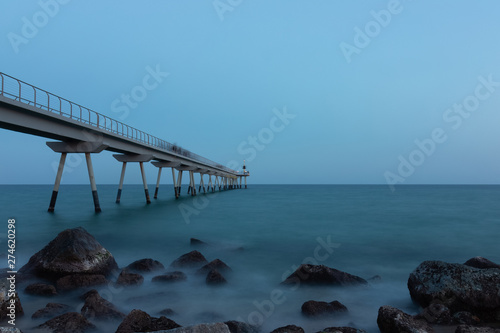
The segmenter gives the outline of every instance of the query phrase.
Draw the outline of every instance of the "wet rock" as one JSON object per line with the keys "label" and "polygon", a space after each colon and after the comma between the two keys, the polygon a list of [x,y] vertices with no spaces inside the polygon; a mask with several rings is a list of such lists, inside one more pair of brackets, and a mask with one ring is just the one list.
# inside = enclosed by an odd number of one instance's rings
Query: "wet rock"
{"label": "wet rock", "polygon": [[56,281],[57,290],[65,292],[82,288],[99,286],[107,284],[108,282],[104,275],[87,275],[84,274],[80,275],[69,275],[61,278]]}
{"label": "wet rock", "polygon": [[377,275],[376,275],[370,278],[366,280],[369,282],[372,283],[377,283],[382,281],[382,280],[381,276]]}
{"label": "wet rock", "polygon": [[336,314],[348,311],[347,307],[337,301],[334,301],[329,303],[320,301],[315,301],[311,300],[304,303],[301,309],[302,313],[307,316],[320,316]]}
{"label": "wet rock", "polygon": [[419,265],[410,275],[408,282],[408,286],[412,299],[425,308],[432,303],[440,303],[449,308],[451,313],[462,311],[468,311],[485,321],[495,321],[500,320],[499,316],[500,312],[500,269],[493,268],[481,269],[459,264],[451,264],[439,261],[426,261]]}
{"label": "wet rock", "polygon": [[303,264],[282,283],[285,285],[295,285],[299,284],[312,285],[324,285],[341,286],[362,285],[367,284],[367,281],[357,276],[322,265]]}
{"label": "wet rock", "polygon": [[34,283],[36,284],[31,284],[26,287],[24,292],[30,295],[45,296],[53,296],[57,295],[57,293],[56,288],[52,285],[45,284],[39,283]]}
{"label": "wet rock", "polygon": [[348,327],[329,327],[317,332],[318,333],[366,333],[366,331],[359,329]]}
{"label": "wet rock", "polygon": [[[0,284],[0,322],[6,320],[11,319],[9,316],[12,312],[15,313],[16,318],[20,317],[24,315],[24,311],[21,302],[17,293],[15,293],[13,297],[9,297],[9,293],[10,283],[9,281],[5,281]],[[12,304],[14,304],[14,308],[11,310]]]}
{"label": "wet rock", "polygon": [[191,238],[190,241],[190,245],[193,246],[202,246],[209,245],[205,242],[195,238]]}
{"label": "wet rock", "polygon": [[117,285],[122,286],[138,286],[143,284],[144,278],[142,275],[135,273],[130,272],[128,269],[123,269],[120,273],[116,282]]}
{"label": "wet rock", "polygon": [[219,259],[216,259],[200,268],[197,272],[197,273],[202,274],[206,274],[212,270],[216,270],[220,272],[231,271],[231,269],[229,266]]}
{"label": "wet rock", "polygon": [[96,329],[96,327],[80,314],[75,312],[70,312],[49,320],[41,325],[37,328],[44,329],[48,332],[55,333],[82,333],[91,331]]}
{"label": "wet rock", "polygon": [[190,268],[203,265],[208,263],[208,262],[204,256],[198,251],[192,251],[188,253],[181,256],[177,259],[172,262],[170,266],[174,268]]}
{"label": "wet rock", "polygon": [[222,275],[222,274],[215,269],[212,269],[207,275],[206,279],[206,283],[209,285],[220,285],[225,284],[228,282],[227,281]]}
{"label": "wet rock", "polygon": [[473,258],[472,258],[465,262],[464,265],[476,268],[485,269],[492,268],[496,268],[500,269],[500,265],[497,264],[485,258],[478,256]]}
{"label": "wet rock", "polygon": [[52,318],[57,316],[71,311],[72,309],[73,308],[67,305],[58,303],[49,303],[43,308],[38,310],[32,315],[32,319],[47,318]]}
{"label": "wet rock", "polygon": [[271,333],[305,333],[305,331],[300,327],[293,325],[289,325],[287,326],[278,328],[272,331]]}
{"label": "wet rock", "polygon": [[378,314],[377,323],[381,333],[398,333],[402,332],[415,333],[421,333],[434,332],[433,328],[423,320],[416,320],[413,316],[409,315],[398,309],[394,308],[390,306],[382,306],[379,310]]}
{"label": "wet rock", "polygon": [[102,298],[96,290],[92,290],[83,295],[85,302],[81,310],[81,314],[85,317],[89,319],[108,320],[121,320],[126,317],[122,312],[118,311],[114,305],[108,301]]}
{"label": "wet rock", "polygon": [[211,324],[201,324],[187,327],[183,327],[165,331],[155,332],[158,333],[231,333],[227,325],[223,323],[215,323]]}
{"label": "wet rock", "polygon": [[228,321],[224,323],[228,326],[230,332],[233,333],[259,333],[259,329],[256,327],[243,322],[235,321]]}
{"label": "wet rock", "polygon": [[23,274],[33,274],[39,277],[55,280],[67,275],[78,274],[102,275],[107,276],[114,270],[118,268],[114,258],[111,253],[98,243],[96,239],[80,226],[79,228],[65,230],[61,233],[40,251],[31,257],[28,263],[18,271]]}
{"label": "wet rock", "polygon": [[172,271],[174,272],[169,272],[165,274],[153,277],[152,281],[155,282],[178,282],[187,280],[187,278],[186,274],[180,271]]}
{"label": "wet rock", "polygon": [[423,310],[419,315],[415,316],[415,319],[422,319],[427,321],[427,322],[432,324],[447,325],[453,324],[454,322],[449,309],[444,305],[436,303],[437,304],[432,304]]}
{"label": "wet rock", "polygon": [[491,328],[489,327],[475,327],[467,325],[462,325],[458,326],[455,332],[456,333],[500,333],[500,329]]}
{"label": "wet rock", "polygon": [[143,259],[135,261],[127,266],[126,269],[133,272],[151,272],[165,269],[164,265],[160,262],[159,261],[148,258],[149,259]]}
{"label": "wet rock", "polygon": [[163,316],[159,318],[151,317],[146,312],[139,310],[132,310],[125,318],[119,326],[116,333],[123,333],[146,332],[151,332],[165,330],[170,330],[181,326],[169,319]]}
{"label": "wet rock", "polygon": [[472,313],[465,311],[460,311],[453,314],[453,322],[459,324],[472,325],[476,325],[480,323],[480,319],[476,316],[475,317]]}

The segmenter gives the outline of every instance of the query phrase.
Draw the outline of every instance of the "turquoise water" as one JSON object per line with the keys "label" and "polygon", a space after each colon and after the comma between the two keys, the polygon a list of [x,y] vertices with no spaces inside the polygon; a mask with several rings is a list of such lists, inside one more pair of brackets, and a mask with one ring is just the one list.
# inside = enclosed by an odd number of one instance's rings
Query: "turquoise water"
{"label": "turquoise water", "polygon": [[[187,282],[173,285],[152,285],[150,276],[146,276],[144,286],[131,289],[118,289],[111,286],[100,288],[100,292],[124,312],[139,308],[156,317],[161,309],[172,308],[177,314],[170,317],[183,326],[200,322],[237,319],[262,324],[263,333],[291,323],[301,326],[309,333],[326,327],[349,325],[377,333],[376,319],[378,308],[386,304],[398,307],[410,313],[417,313],[419,308],[412,304],[406,285],[409,273],[422,261],[431,259],[462,263],[473,256],[483,256],[499,263],[498,238],[500,231],[500,186],[400,186],[393,192],[386,186],[340,186],[252,185],[247,189],[229,191],[192,197],[186,195],[186,185],[180,200],[174,200],[171,184],[160,187],[159,199],[146,206],[142,186],[125,185],[120,205],[115,204],[116,186],[98,186],[103,213],[95,215],[89,185],[61,186],[55,213],[46,213],[52,190],[52,186],[0,186],[1,211],[4,229],[1,233],[0,254],[7,251],[6,234],[8,218],[16,218],[18,269],[63,229],[82,226],[113,254],[120,267],[142,258],[154,258],[167,266],[179,256],[192,250],[189,240],[193,236],[211,244],[199,250],[210,260],[219,258],[232,267],[233,272],[226,276],[230,283],[220,288],[208,288],[201,277],[190,276]],[[302,288],[294,290],[278,284],[302,262],[323,264],[366,278],[379,274],[383,280],[368,287],[354,288]],[[349,314],[332,319],[310,320],[299,315],[302,303],[311,299],[326,301],[338,300],[349,308]],[[25,330],[43,322],[30,320],[32,313],[52,300],[27,296],[21,291],[21,301],[28,315],[17,324]],[[81,304],[71,293],[63,298],[78,311]],[[105,331],[114,332],[117,323],[109,323]],[[326,249],[317,246],[324,243],[333,244]]]}

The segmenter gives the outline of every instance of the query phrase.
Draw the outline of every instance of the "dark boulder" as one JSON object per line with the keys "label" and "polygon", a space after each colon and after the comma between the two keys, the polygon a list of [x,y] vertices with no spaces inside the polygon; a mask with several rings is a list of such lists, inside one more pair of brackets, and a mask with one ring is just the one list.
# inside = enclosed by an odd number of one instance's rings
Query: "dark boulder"
{"label": "dark boulder", "polygon": [[216,259],[200,268],[197,272],[197,273],[202,274],[206,274],[212,270],[216,270],[220,272],[232,271],[231,270],[229,266],[219,259]]}
{"label": "dark boulder", "polygon": [[377,283],[382,281],[382,280],[381,276],[377,275],[374,275],[374,276],[366,280],[369,282],[372,283]]}
{"label": "dark boulder", "polygon": [[159,333],[231,333],[226,324],[218,322],[219,323],[201,324],[186,327],[182,327],[166,331],[156,332]]}
{"label": "dark boulder", "polygon": [[451,313],[462,311],[470,312],[485,321],[496,321],[500,320],[500,269],[493,268],[481,269],[459,264],[451,264],[439,261],[426,261],[419,265],[410,275],[408,282],[408,286],[412,299],[424,308],[433,303],[439,303],[444,305],[449,308]]}
{"label": "dark boulder", "polygon": [[25,293],[30,295],[43,296],[56,296],[57,294],[56,288],[52,285],[45,284],[41,283],[34,283],[36,284],[31,284],[26,287],[25,289]]}
{"label": "dark boulder", "polygon": [[111,253],[98,243],[96,239],[85,230],[81,227],[73,229],[68,229],[63,231],[54,239],[40,251],[31,257],[28,263],[18,271],[23,274],[33,274],[39,277],[55,280],[67,275],[77,274],[108,275],[114,270],[118,268],[114,258]]}
{"label": "dark boulder", "polygon": [[233,333],[259,333],[259,329],[256,327],[243,322],[235,321],[228,321],[224,323],[228,326],[230,332]]}
{"label": "dark boulder", "polygon": [[416,319],[412,315],[407,314],[400,310],[390,306],[382,306],[379,310],[378,314],[377,323],[381,333],[398,333],[402,332],[415,333],[421,333],[434,332],[433,328],[425,321]]}
{"label": "dark boulder", "polygon": [[165,274],[153,277],[152,280],[154,282],[179,282],[187,280],[187,275],[184,273],[180,271],[172,271],[174,272],[169,272]]}
{"label": "dark boulder", "polygon": [[138,286],[142,284],[144,280],[143,276],[139,274],[130,272],[128,269],[125,269],[120,272],[120,274],[117,279],[116,284],[120,286]]}
{"label": "dark boulder", "polygon": [[190,245],[193,246],[202,246],[209,245],[205,242],[195,238],[191,238],[190,241]]}
{"label": "dark boulder", "polygon": [[133,272],[151,272],[165,269],[164,265],[160,262],[159,261],[148,258],[149,259],[143,259],[135,261],[127,266],[126,269],[127,269]]}
{"label": "dark boulder", "polygon": [[209,285],[220,285],[225,284],[228,282],[227,281],[220,272],[219,272],[215,269],[213,269],[209,271],[206,277],[206,283]]}
{"label": "dark boulder", "polygon": [[85,302],[81,310],[81,314],[85,317],[89,319],[108,320],[121,320],[126,317],[122,312],[118,311],[114,305],[108,301],[102,298],[96,290],[92,290],[84,294],[83,299],[84,297]]}
{"label": "dark boulder", "polygon": [[57,316],[71,311],[72,307],[69,306],[64,304],[54,303],[49,303],[43,308],[38,310],[32,315],[32,319],[47,318],[52,318]]}
{"label": "dark boulder", "polygon": [[318,333],[366,333],[366,331],[359,329],[348,327],[329,327],[317,332]]}
{"label": "dark boulder", "polygon": [[304,303],[301,308],[302,313],[307,316],[322,316],[336,314],[346,312],[348,311],[347,307],[341,303],[337,301],[333,301],[329,303],[325,302],[311,300]]}
{"label": "dark boulder", "polygon": [[294,284],[297,285],[303,284],[310,285],[325,285],[340,286],[363,285],[367,284],[367,281],[357,276],[322,265],[303,264],[281,284],[290,285]]}
{"label": "dark boulder", "polygon": [[500,269],[500,265],[497,264],[485,258],[479,256],[470,259],[464,263],[464,265],[476,268],[485,269],[491,268],[495,268]]}
{"label": "dark boulder", "polygon": [[125,318],[119,326],[116,333],[123,333],[146,332],[151,332],[163,330],[168,330],[180,327],[177,323],[163,316],[159,318],[149,316],[146,312],[139,310],[132,310]]}
{"label": "dark boulder", "polygon": [[465,311],[460,311],[453,314],[453,322],[457,324],[472,325],[476,325],[480,323],[480,319],[476,316],[475,317],[472,313]]}
{"label": "dark boulder", "polygon": [[281,327],[274,330],[270,333],[305,333],[305,331],[300,327],[293,325],[289,325],[287,326]]}
{"label": "dark boulder", "polygon": [[46,322],[38,326],[38,328],[46,330],[47,332],[56,333],[82,333],[95,330],[97,328],[80,314],[75,312],[70,312],[49,320]]}
{"label": "dark boulder", "polygon": [[93,287],[107,284],[108,282],[104,275],[89,275],[83,274],[81,275],[69,275],[61,278],[56,281],[57,290],[64,292],[78,289],[82,288]]}
{"label": "dark boulder", "polygon": [[172,262],[170,266],[174,268],[191,268],[203,265],[208,263],[208,262],[204,256],[198,251],[192,251],[188,253],[181,256]]}
{"label": "dark boulder", "polygon": [[436,303],[432,304],[423,310],[419,315],[415,316],[415,319],[421,319],[425,320],[429,323],[433,324],[446,325],[450,325],[454,323],[450,310],[443,304]]}
{"label": "dark boulder", "polygon": [[455,332],[456,333],[500,333],[500,329],[491,328],[489,327],[475,327],[467,325],[462,325],[458,326]]}

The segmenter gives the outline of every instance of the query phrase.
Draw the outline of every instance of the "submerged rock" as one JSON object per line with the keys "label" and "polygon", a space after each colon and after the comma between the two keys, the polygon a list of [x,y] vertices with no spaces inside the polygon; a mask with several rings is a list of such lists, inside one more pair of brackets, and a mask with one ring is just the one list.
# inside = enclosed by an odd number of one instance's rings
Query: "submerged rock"
{"label": "submerged rock", "polygon": [[412,299],[425,308],[434,303],[439,303],[444,305],[449,308],[451,313],[462,311],[470,312],[485,321],[500,321],[500,269],[492,268],[481,269],[459,264],[451,264],[439,261],[426,261],[419,265],[410,275],[408,282],[408,286]]}
{"label": "submerged rock", "polygon": [[52,285],[45,284],[41,283],[34,283],[36,284],[31,284],[26,287],[25,289],[25,293],[30,295],[43,296],[53,296],[57,295],[57,293],[56,288]]}
{"label": "submerged rock", "polygon": [[138,286],[142,284],[145,278],[141,275],[136,273],[132,273],[127,269],[125,269],[121,271],[119,276],[118,277],[116,284],[122,286]]}
{"label": "submerged rock", "polygon": [[118,311],[114,305],[108,301],[102,298],[96,290],[91,290],[84,295],[85,302],[81,310],[81,314],[85,317],[90,319],[107,320],[121,320],[126,317],[122,312]]}
{"label": "submerged rock", "polygon": [[204,256],[198,251],[192,251],[188,253],[181,256],[172,262],[170,266],[174,268],[190,268],[203,265],[208,263],[208,262]]}
{"label": "submerged rock", "polygon": [[47,318],[52,318],[59,315],[69,312],[73,309],[68,305],[57,303],[49,303],[43,308],[38,310],[32,315],[32,319]]}
{"label": "submerged rock", "polygon": [[201,324],[187,327],[183,327],[165,331],[155,332],[158,333],[231,333],[227,325],[223,323],[214,323],[210,324]]}
{"label": "submerged rock", "polygon": [[259,333],[259,329],[256,327],[243,322],[235,321],[228,321],[224,323],[228,326],[230,332],[233,333]]}
{"label": "submerged rock", "polygon": [[133,272],[151,272],[165,269],[164,265],[160,262],[159,261],[148,258],[146,259],[142,259],[135,261],[127,266],[126,269]]}
{"label": "submerged rock", "polygon": [[96,327],[80,314],[75,312],[70,312],[54,318],[38,326],[38,328],[54,333],[83,333],[91,331],[96,329]]}
{"label": "submerged rock", "polygon": [[211,269],[207,275],[206,279],[206,283],[209,285],[218,285],[225,284],[228,282],[227,281],[220,272],[219,272],[215,269]]}
{"label": "submerged rock", "polygon": [[108,283],[108,281],[104,275],[89,275],[83,274],[81,275],[69,275],[59,279],[56,282],[57,289],[64,292],[78,289],[82,288],[100,286]]}
{"label": "submerged rock", "polygon": [[187,275],[184,273],[180,271],[172,271],[174,272],[169,272],[165,274],[153,277],[152,280],[154,282],[178,282],[187,280]]}
{"label": "submerged rock", "polygon": [[123,333],[146,332],[151,332],[165,330],[170,330],[181,326],[169,319],[163,316],[159,318],[152,317],[145,312],[140,310],[132,310],[125,318],[119,326],[116,333]]}
{"label": "submerged rock", "polygon": [[416,320],[412,315],[407,314],[400,310],[390,306],[382,306],[379,310],[378,314],[377,323],[381,333],[398,333],[402,332],[415,333],[427,333],[434,332],[433,328],[427,324],[424,320]]}
{"label": "submerged rock", "polygon": [[69,229],[63,231],[54,239],[40,251],[31,257],[28,263],[18,271],[23,274],[33,274],[39,277],[54,280],[67,275],[78,274],[108,275],[114,270],[118,268],[114,258],[111,253],[98,243],[96,239],[80,226],[79,228]]}
{"label": "submerged rock", "polygon": [[367,284],[367,281],[357,276],[322,265],[303,264],[282,283],[286,285],[295,284],[318,285],[346,286],[357,285],[363,285]]}
{"label": "submerged rock", "polygon": [[329,327],[317,332],[318,333],[366,333],[366,331],[359,329],[348,327]]}
{"label": "submerged rock", "polygon": [[320,301],[315,301],[311,300],[304,303],[301,308],[302,313],[307,316],[320,316],[336,314],[348,311],[347,307],[338,301],[334,301],[329,303]]}
{"label": "submerged rock", "polygon": [[289,325],[287,326],[278,328],[272,331],[271,333],[305,333],[303,329],[300,327],[293,325]]}
{"label": "submerged rock", "polygon": [[190,245],[193,246],[202,246],[209,245],[205,242],[195,238],[191,238],[190,241]]}
{"label": "submerged rock", "polygon": [[231,268],[221,260],[220,259],[216,259],[200,268],[197,272],[197,273],[202,274],[206,274],[212,270],[216,270],[220,272],[229,271],[231,271]]}

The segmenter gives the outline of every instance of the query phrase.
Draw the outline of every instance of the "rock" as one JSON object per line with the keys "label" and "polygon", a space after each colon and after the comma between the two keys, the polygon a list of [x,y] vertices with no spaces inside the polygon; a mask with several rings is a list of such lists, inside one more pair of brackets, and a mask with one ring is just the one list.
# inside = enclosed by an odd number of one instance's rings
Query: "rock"
{"label": "rock", "polygon": [[108,301],[102,298],[96,290],[91,290],[84,295],[85,302],[81,310],[81,314],[85,317],[89,319],[108,320],[121,320],[126,317],[122,312],[118,311],[114,305]]}
{"label": "rock", "polygon": [[[0,285],[0,322],[9,319],[8,315],[13,311],[15,312],[16,318],[24,315],[24,311],[21,302],[17,293],[15,293],[13,297],[9,297],[10,282],[8,281],[3,281]],[[12,301],[14,301],[14,309],[9,309],[12,305]],[[14,288],[15,290],[15,285]]]}
{"label": "rock", "polygon": [[0,333],[23,333],[20,329],[12,327],[0,327]]}
{"label": "rock", "polygon": [[303,303],[301,310],[304,315],[309,316],[319,316],[337,314],[341,312],[347,312],[348,310],[346,306],[337,301],[334,301],[329,303],[320,301],[316,301],[310,300],[310,301]]}
{"label": "rock", "polygon": [[116,284],[120,286],[138,286],[142,284],[144,280],[144,278],[141,274],[132,273],[127,269],[123,269],[117,279]]}
{"label": "rock", "polygon": [[169,272],[163,275],[161,275],[153,277],[152,281],[155,282],[178,282],[187,280],[187,278],[186,274],[180,271],[172,271],[174,272]]}
{"label": "rock", "polygon": [[464,263],[464,265],[476,268],[485,269],[492,268],[496,268],[500,269],[500,265],[497,264],[485,258],[479,256],[470,259]]}
{"label": "rock", "polygon": [[243,322],[235,321],[228,321],[224,323],[228,326],[230,332],[233,333],[259,333],[259,329],[256,327]]}
{"label": "rock", "polygon": [[328,327],[330,328],[326,328],[316,333],[366,333],[366,331],[349,327]]}
{"label": "rock", "polygon": [[216,269],[212,269],[207,275],[206,279],[206,283],[209,285],[219,285],[227,283],[227,280],[223,277],[221,273],[219,273]]}
{"label": "rock", "polygon": [[176,313],[173,309],[169,308],[162,310],[158,313],[161,315],[168,316],[176,315]]}
{"label": "rock", "polygon": [[289,325],[287,326],[278,328],[272,331],[271,333],[305,333],[303,329],[300,327],[293,325]]}
{"label": "rock", "polygon": [[454,322],[449,309],[445,306],[436,302],[435,304],[432,304],[423,310],[423,312],[416,316],[415,315],[415,319],[421,319],[425,320],[429,323],[433,324],[446,325],[450,325]]}
{"label": "rock", "polygon": [[52,333],[83,333],[89,331],[95,330],[97,328],[80,314],[75,312],[70,312],[49,320],[46,322],[38,326],[37,328],[44,329]]}
{"label": "rock", "polygon": [[459,324],[472,325],[476,325],[480,323],[480,319],[469,312],[465,311],[460,311],[453,314],[453,322]]}
{"label": "rock", "polygon": [[465,325],[462,325],[458,326],[455,332],[456,333],[500,333],[500,329],[496,329],[488,327],[476,327]]}
{"label": "rock", "polygon": [[382,280],[381,276],[377,275],[374,276],[366,280],[369,282],[372,283],[377,283],[381,281],[382,281]]}
{"label": "rock", "polygon": [[216,259],[200,268],[197,272],[197,273],[202,274],[206,274],[212,270],[216,270],[220,272],[231,271],[231,269],[229,266],[219,259]]}
{"label": "rock", "polygon": [[33,274],[39,277],[55,280],[67,275],[78,274],[83,274],[102,275],[107,276],[118,267],[112,254],[96,241],[96,239],[80,226],[79,228],[65,230],[61,233],[40,251],[31,257],[28,263],[18,271],[23,274]]}
{"label": "rock", "polygon": [[293,284],[322,285],[342,286],[359,285],[367,284],[367,281],[357,276],[353,275],[322,265],[303,264],[284,281],[281,283],[286,285]]}
{"label": "rock", "polygon": [[402,332],[415,333],[421,333],[434,332],[433,328],[428,325],[424,320],[420,320],[414,319],[411,315],[407,314],[400,310],[390,306],[383,306],[379,309],[378,314],[377,323],[381,333],[398,333]]}
{"label": "rock", "polygon": [[205,242],[195,238],[191,238],[190,241],[190,245],[192,246],[194,246],[209,245]]}
{"label": "rock", "polygon": [[201,324],[193,326],[177,328],[175,329],[165,331],[155,332],[156,333],[231,333],[227,325],[223,323],[213,323],[211,324]]}
{"label": "rock", "polygon": [[451,313],[462,311],[468,311],[485,321],[495,321],[500,320],[500,269],[491,268],[487,269],[481,269],[459,264],[451,264],[439,261],[426,261],[419,265],[410,275],[408,282],[408,286],[412,299],[424,308],[428,306],[432,303],[440,303],[449,308]]}
{"label": "rock", "polygon": [[26,287],[24,292],[30,295],[45,296],[53,296],[57,295],[57,293],[56,288],[52,285],[45,284],[39,283],[34,283],[36,284],[31,284]]}
{"label": "rock", "polygon": [[143,259],[135,261],[127,266],[126,269],[127,269],[133,272],[151,272],[165,269],[164,265],[160,262],[156,260],[151,259],[147,258],[149,259]]}
{"label": "rock", "polygon": [[170,330],[181,326],[169,319],[163,316],[159,318],[151,317],[147,313],[140,310],[132,310],[125,318],[119,326],[116,333],[123,333],[146,332],[151,332],[165,330]]}
{"label": "rock", "polygon": [[32,315],[32,319],[47,318],[52,318],[59,315],[69,312],[73,309],[69,306],[64,304],[56,303],[49,303],[43,308],[38,310]]}
{"label": "rock", "polygon": [[69,291],[81,288],[89,287],[93,287],[101,285],[107,284],[108,282],[104,275],[89,275],[83,274],[81,275],[69,275],[61,278],[56,281],[56,286],[59,291]]}
{"label": "rock", "polygon": [[187,268],[199,266],[209,263],[206,259],[200,252],[196,251],[192,251],[188,253],[183,255],[177,259],[172,262],[170,266],[176,268]]}

